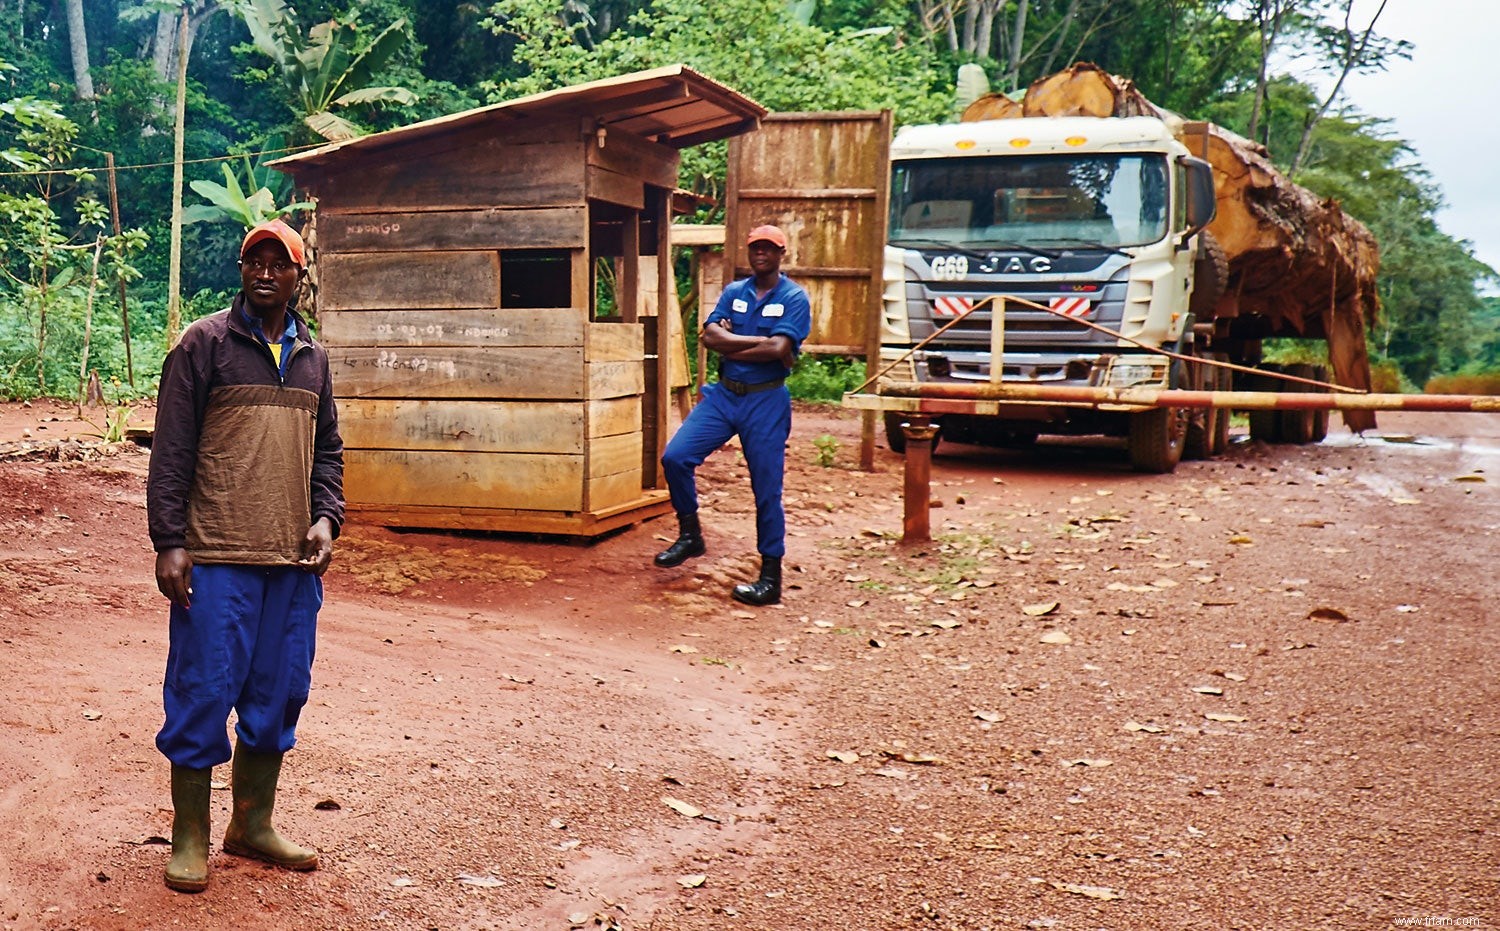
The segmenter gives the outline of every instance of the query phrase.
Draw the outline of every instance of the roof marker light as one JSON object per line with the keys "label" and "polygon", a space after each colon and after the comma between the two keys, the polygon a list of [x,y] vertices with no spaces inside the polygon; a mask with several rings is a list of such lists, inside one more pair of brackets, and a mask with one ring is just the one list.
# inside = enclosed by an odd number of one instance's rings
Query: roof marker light
{"label": "roof marker light", "polygon": [[968,150],[976,147],[976,142],[973,140],[966,139],[955,142],[955,148],[961,150]]}
{"label": "roof marker light", "polygon": [[1031,140],[1027,138],[1019,137],[1017,138],[1012,138],[1009,143],[1012,148],[1024,148],[1030,146]]}
{"label": "roof marker light", "polygon": [[1066,144],[1074,147],[1083,145],[1087,142],[1087,138],[1082,136],[1070,136],[1065,139]]}

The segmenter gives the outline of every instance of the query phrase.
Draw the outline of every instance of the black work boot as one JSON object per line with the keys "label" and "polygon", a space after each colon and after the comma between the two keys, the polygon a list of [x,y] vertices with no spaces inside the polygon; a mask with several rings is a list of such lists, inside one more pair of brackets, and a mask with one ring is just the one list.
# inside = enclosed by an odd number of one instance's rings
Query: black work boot
{"label": "black work boot", "polygon": [[732,596],[736,601],[755,606],[779,604],[781,595],[781,557],[762,556],[760,575],[756,582],[736,585],[733,589]]}
{"label": "black work boot", "polygon": [[679,536],[667,549],[654,556],[654,564],[659,567],[674,567],[691,558],[703,555],[706,550],[697,513],[678,515],[679,528]]}

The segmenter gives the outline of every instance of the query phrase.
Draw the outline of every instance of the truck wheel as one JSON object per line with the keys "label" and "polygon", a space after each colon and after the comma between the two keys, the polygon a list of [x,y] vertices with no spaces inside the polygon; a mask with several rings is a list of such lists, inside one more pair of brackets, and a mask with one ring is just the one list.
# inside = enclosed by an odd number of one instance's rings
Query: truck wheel
{"label": "truck wheel", "polygon": [[[1212,457],[1212,437],[1215,427],[1217,411],[1211,408],[1193,408],[1186,411],[1185,437],[1182,458],[1186,460],[1204,460]],[[1194,390],[1203,390],[1210,382],[1213,376],[1213,371],[1200,364],[1193,364],[1189,369],[1191,374],[1184,387]]]}
{"label": "truck wheel", "polygon": [[[1272,410],[1249,410],[1248,415],[1251,439],[1271,443],[1282,442],[1280,412]],[[1281,379],[1266,375],[1254,375],[1247,378],[1247,390],[1259,392],[1277,392],[1281,390],[1283,383]],[[1275,364],[1263,364],[1260,368],[1267,373],[1279,373],[1283,371],[1282,366]]]}
{"label": "truck wheel", "polygon": [[1194,286],[1189,301],[1189,310],[1198,321],[1211,321],[1216,317],[1218,299],[1224,294],[1228,281],[1228,262],[1224,250],[1212,234],[1205,230],[1200,233],[1198,249],[1194,262]]}
{"label": "truck wheel", "polygon": [[[1214,420],[1210,446],[1212,455],[1221,455],[1228,449],[1230,433],[1231,410],[1227,408],[1213,408]],[[1214,368],[1211,380],[1216,391],[1232,391],[1233,374],[1231,370],[1222,368]],[[1215,354],[1214,358],[1219,361],[1228,361],[1222,354]]]}
{"label": "truck wheel", "polygon": [[[1330,422],[1331,411],[1327,410],[1313,411],[1313,430],[1311,442],[1320,443],[1326,439]],[[1325,382],[1329,380],[1329,369],[1324,366],[1315,366],[1313,378]],[[1316,389],[1325,392],[1331,389]]]}
{"label": "truck wheel", "polygon": [[[1280,419],[1280,434],[1283,442],[1300,445],[1304,445],[1313,442],[1315,427],[1315,412],[1311,410],[1286,410],[1277,412]],[[1291,364],[1284,367],[1286,374],[1301,378],[1313,378],[1315,374],[1315,367],[1309,364]],[[1283,390],[1297,392],[1312,392],[1316,390],[1309,386],[1288,382],[1283,384]]]}
{"label": "truck wheel", "polygon": [[[905,454],[906,446],[906,439],[901,424],[908,421],[908,415],[898,411],[884,411],[884,423],[887,446],[892,452]],[[934,424],[940,428],[934,436],[932,447],[936,451],[941,434],[941,422],[934,420]]]}
{"label": "truck wheel", "polygon": [[1162,474],[1173,472],[1183,454],[1187,418],[1183,409],[1159,408],[1131,415],[1127,444],[1131,465],[1137,471]]}

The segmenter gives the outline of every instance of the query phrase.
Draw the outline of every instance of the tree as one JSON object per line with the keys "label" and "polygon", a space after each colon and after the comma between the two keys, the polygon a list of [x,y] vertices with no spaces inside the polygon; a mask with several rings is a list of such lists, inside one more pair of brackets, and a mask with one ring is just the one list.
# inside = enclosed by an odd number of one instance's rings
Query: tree
{"label": "tree", "polygon": [[333,142],[362,136],[362,129],[332,109],[383,102],[414,104],[418,97],[407,88],[373,85],[376,74],[407,39],[405,18],[400,19],[385,28],[365,46],[355,11],[344,22],[336,19],[315,25],[304,38],[291,11],[282,0],[247,0],[241,11],[257,49],[273,60],[296,104],[301,121],[319,137]]}
{"label": "tree", "polygon": [[83,0],[67,0],[66,6],[71,55],[77,95],[81,100],[91,100],[96,96],[90,70],[88,40],[84,17]]}
{"label": "tree", "polygon": [[1391,57],[1410,58],[1411,44],[1403,40],[1390,41],[1374,34],[1374,28],[1388,1],[1383,0],[1363,30],[1358,32],[1350,25],[1354,0],[1345,0],[1342,27],[1319,26],[1315,31],[1328,61],[1337,71],[1337,79],[1326,97],[1306,121],[1288,173],[1295,176],[1307,158],[1314,130],[1338,97],[1349,74],[1369,70],[1382,70]]}

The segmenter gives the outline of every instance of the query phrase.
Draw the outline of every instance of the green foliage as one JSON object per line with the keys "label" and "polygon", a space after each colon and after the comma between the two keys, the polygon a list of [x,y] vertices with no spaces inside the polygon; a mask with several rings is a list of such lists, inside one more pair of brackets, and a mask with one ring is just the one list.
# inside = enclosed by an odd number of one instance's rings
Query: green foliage
{"label": "green foliage", "polygon": [[363,135],[361,128],[331,110],[377,103],[413,104],[418,99],[408,88],[374,85],[375,75],[407,40],[406,19],[399,19],[368,40],[357,24],[358,10],[351,11],[345,20],[334,19],[313,26],[304,38],[298,23],[283,0],[245,0],[240,9],[256,48],[273,60],[297,104],[301,121],[318,136],[334,142]]}
{"label": "green foliage", "polygon": [[1500,370],[1483,370],[1475,368],[1450,375],[1437,376],[1429,380],[1423,387],[1423,392],[1431,394],[1500,395]]}
{"label": "green foliage", "polygon": [[865,369],[863,360],[839,356],[817,357],[803,355],[786,383],[793,398],[814,401],[839,401],[848,392],[859,386],[865,379]]}
{"label": "green foliage", "polygon": [[825,469],[834,467],[840,445],[836,437],[829,434],[823,434],[811,440],[816,452],[816,461],[818,465]]}
{"label": "green foliage", "polygon": [[[899,36],[859,30],[834,32],[799,22],[788,14],[784,0],[725,0],[714,5],[711,22],[705,22],[703,6],[696,0],[658,0],[630,18],[628,24],[591,48],[577,42],[578,23],[550,0],[502,0],[492,6],[487,26],[517,42],[511,56],[523,75],[485,85],[488,98],[497,101],[627,72],[683,63],[708,76],[725,81],[773,111],[789,111],[892,108],[899,123],[941,120],[951,96],[927,48],[899,43]],[[725,175],[723,143],[685,151],[681,176],[683,186],[717,202]]]}
{"label": "green foliage", "polygon": [[[222,166],[225,181],[224,185],[202,180],[192,181],[189,187],[207,200],[208,204],[190,205],[183,210],[183,223],[229,221],[238,224],[241,229],[247,229],[265,221],[283,216],[297,210],[312,209],[313,202],[296,202],[279,208],[275,206],[273,193],[267,186],[260,186],[247,196],[231,166],[227,163]],[[254,169],[247,157],[244,161],[244,168],[253,185],[256,181]]]}

